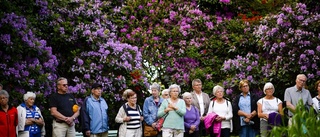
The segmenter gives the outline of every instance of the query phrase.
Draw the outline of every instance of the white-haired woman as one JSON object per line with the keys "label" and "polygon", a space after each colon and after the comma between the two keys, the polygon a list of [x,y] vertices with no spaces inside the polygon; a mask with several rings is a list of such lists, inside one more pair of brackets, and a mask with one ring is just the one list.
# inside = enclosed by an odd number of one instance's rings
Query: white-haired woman
{"label": "white-haired woman", "polygon": [[200,136],[199,132],[200,116],[199,110],[194,106],[192,104],[192,94],[188,92],[186,92],[183,94],[183,98],[185,102],[186,106],[186,114],[184,116],[184,122],[185,130],[184,137],[198,137]]}
{"label": "white-haired woman", "polygon": [[[213,112],[217,114],[218,115],[215,119],[215,121],[220,122],[221,122],[221,131],[220,136],[223,137],[230,137],[230,133],[232,130],[232,119],[233,115],[232,110],[232,106],[231,102],[224,98],[224,88],[221,86],[218,85],[213,88],[213,94],[215,97],[210,103],[209,105],[208,114]],[[212,132],[209,136],[213,137],[217,135]]]}
{"label": "white-haired woman", "polygon": [[45,135],[44,120],[40,110],[36,105],[34,105],[36,97],[35,93],[31,92],[27,92],[23,97],[24,102],[17,107],[18,111],[18,137],[42,137]]}
{"label": "white-haired woman", "polygon": [[143,117],[142,112],[140,107],[137,103],[137,95],[134,91],[130,89],[126,89],[123,94],[122,97],[124,100],[127,100],[127,103],[126,103],[120,107],[114,122],[121,123],[118,133],[118,137],[141,137],[142,135],[142,125]]}
{"label": "white-haired woman", "polygon": [[178,137],[183,137],[185,129],[184,128],[184,116],[186,112],[186,106],[184,100],[183,100],[179,98],[179,94],[181,91],[181,89],[179,85],[175,84],[169,86],[169,92],[170,98],[164,100],[160,107],[158,111],[158,117],[162,117],[166,116],[166,118],[164,121],[162,129],[162,136],[165,137],[173,137],[171,136]]}
{"label": "white-haired woman", "polygon": [[269,82],[264,85],[263,91],[265,95],[266,96],[258,100],[257,104],[258,108],[258,116],[260,119],[260,128],[261,136],[264,137],[268,136],[268,128],[267,130],[269,123],[268,124],[269,114],[274,113],[278,113],[282,115],[282,101],[279,99],[273,96],[273,94],[275,90],[274,85],[271,83]]}

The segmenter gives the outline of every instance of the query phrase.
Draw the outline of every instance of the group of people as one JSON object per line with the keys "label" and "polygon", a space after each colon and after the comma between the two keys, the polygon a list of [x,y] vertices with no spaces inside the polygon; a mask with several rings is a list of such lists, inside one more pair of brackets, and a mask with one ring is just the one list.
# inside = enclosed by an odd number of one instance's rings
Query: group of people
{"label": "group of people", "polygon": [[[127,102],[120,107],[114,121],[120,124],[118,132],[118,137],[139,137],[144,136],[143,126],[153,127],[156,132],[155,137],[192,137],[207,136],[209,133],[211,137],[230,137],[230,133],[233,131],[238,133],[240,137],[255,137],[260,132],[261,136],[266,137],[270,132],[270,125],[277,126],[281,121],[281,116],[284,115],[282,101],[274,96],[275,88],[273,84],[269,82],[264,85],[263,91],[265,96],[261,98],[250,92],[249,83],[248,79],[239,81],[239,89],[241,92],[232,102],[224,97],[224,88],[218,85],[214,87],[212,93],[215,96],[211,99],[208,94],[202,91],[202,83],[200,79],[196,79],[192,81],[192,92],[184,92],[180,98],[181,89],[179,85],[175,84],[170,85],[168,89],[163,90],[160,97],[160,85],[156,83],[151,85],[151,96],[146,98],[142,108],[137,103],[137,95],[133,90],[129,89],[125,90],[122,96]],[[90,96],[86,97],[80,107],[73,95],[68,93],[68,80],[62,77],[57,80],[57,91],[50,96],[49,102],[51,115],[53,116],[52,131],[52,137],[74,137],[76,132],[75,129],[75,119],[81,120],[81,126],[84,136],[97,137],[107,137],[109,128],[108,105],[104,98],[101,97],[102,91],[102,85],[97,83],[92,84]],[[23,96],[24,102],[16,108],[12,106],[8,103],[9,93],[3,89],[0,83],[0,136],[15,137],[40,137],[45,136],[44,119],[39,108],[34,103],[36,96],[34,92],[28,92]],[[307,78],[303,73],[296,76],[296,85],[285,90],[284,100],[287,106],[291,111],[287,112],[290,118],[288,124],[289,126],[293,124],[291,118],[294,114],[297,103],[301,99],[306,106],[313,106],[317,114],[320,110],[320,80],[315,84],[318,95],[312,99],[309,90],[305,89],[305,85]]]}

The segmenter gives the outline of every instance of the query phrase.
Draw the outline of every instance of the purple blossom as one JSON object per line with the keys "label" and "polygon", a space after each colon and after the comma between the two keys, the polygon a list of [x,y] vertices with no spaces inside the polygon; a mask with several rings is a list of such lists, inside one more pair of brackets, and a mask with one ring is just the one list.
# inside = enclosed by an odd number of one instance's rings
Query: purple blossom
{"label": "purple blossom", "polygon": [[218,0],[222,3],[223,3],[227,4],[230,3],[230,0]]}
{"label": "purple blossom", "polygon": [[84,77],[86,79],[90,79],[90,74],[85,74]]}
{"label": "purple blossom", "polygon": [[209,30],[210,28],[210,30],[213,29],[213,27],[214,27],[212,22],[207,22],[205,23]]}
{"label": "purple blossom", "polygon": [[314,78],[314,74],[308,73],[310,74],[307,74],[308,79],[310,79]]}
{"label": "purple blossom", "polygon": [[249,71],[253,70],[252,69],[252,67],[251,66],[247,66],[246,70]]}
{"label": "purple blossom", "polygon": [[212,79],[212,74],[206,74],[206,79],[208,80]]}
{"label": "purple blossom", "polygon": [[300,56],[300,60],[301,58],[302,60],[306,58],[306,55],[305,54],[301,54]]}
{"label": "purple blossom", "polygon": [[233,92],[233,90],[229,88],[226,90],[226,94],[231,95]]}
{"label": "purple blossom", "polygon": [[320,71],[317,71],[317,76],[320,76]]}
{"label": "purple blossom", "polygon": [[170,11],[169,16],[170,20],[174,20],[176,15],[178,14],[174,11]]}
{"label": "purple blossom", "polygon": [[168,24],[170,22],[169,19],[166,18],[163,20],[165,24]]}
{"label": "purple blossom", "polygon": [[300,69],[304,72],[306,72],[307,68],[305,65],[303,67],[302,65]]}
{"label": "purple blossom", "polygon": [[317,52],[320,52],[320,46],[317,46],[316,48]]}
{"label": "purple blossom", "polygon": [[247,80],[251,82],[252,82],[253,78],[252,75],[248,75],[250,76],[247,76]]}

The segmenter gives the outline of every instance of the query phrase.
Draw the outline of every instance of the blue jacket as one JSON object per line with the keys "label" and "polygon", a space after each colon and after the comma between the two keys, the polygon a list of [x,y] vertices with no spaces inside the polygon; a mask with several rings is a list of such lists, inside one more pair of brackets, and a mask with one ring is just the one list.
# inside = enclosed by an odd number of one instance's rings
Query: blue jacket
{"label": "blue jacket", "polygon": [[157,117],[158,109],[163,101],[163,98],[160,97],[158,105],[156,105],[154,101],[153,96],[149,96],[151,97],[146,98],[144,102],[143,108],[143,112],[144,120],[148,125],[150,125],[156,121],[157,119]]}
{"label": "blue jacket", "polygon": [[82,131],[86,132],[86,131],[90,130],[91,134],[96,134],[100,133],[107,132],[109,128],[108,123],[108,116],[107,114],[108,106],[105,100],[104,100],[101,96],[99,100],[93,99],[95,98],[91,95],[92,96],[87,97],[81,108],[81,113],[82,127]]}

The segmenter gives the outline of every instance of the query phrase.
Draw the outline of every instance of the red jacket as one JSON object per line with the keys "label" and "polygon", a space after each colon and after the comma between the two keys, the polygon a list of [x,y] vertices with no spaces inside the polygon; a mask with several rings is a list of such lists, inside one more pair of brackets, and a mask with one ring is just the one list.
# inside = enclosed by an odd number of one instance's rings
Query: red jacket
{"label": "red jacket", "polygon": [[9,108],[7,112],[5,112],[0,106],[0,137],[16,137],[16,127],[18,123],[18,116],[17,109],[14,107],[9,106]]}

